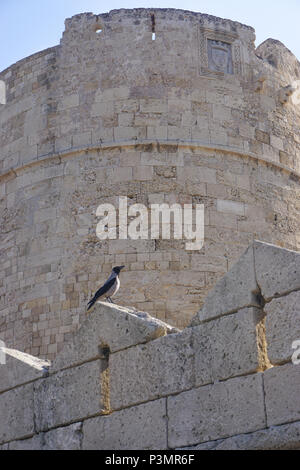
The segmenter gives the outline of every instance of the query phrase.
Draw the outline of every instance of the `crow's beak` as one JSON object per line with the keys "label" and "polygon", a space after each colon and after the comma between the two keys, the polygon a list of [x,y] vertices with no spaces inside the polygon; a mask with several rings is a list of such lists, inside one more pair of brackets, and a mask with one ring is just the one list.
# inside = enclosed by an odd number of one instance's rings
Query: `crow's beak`
{"label": "crow's beak", "polygon": [[119,266],[119,268],[120,270],[124,268],[125,266],[124,264],[123,266]]}

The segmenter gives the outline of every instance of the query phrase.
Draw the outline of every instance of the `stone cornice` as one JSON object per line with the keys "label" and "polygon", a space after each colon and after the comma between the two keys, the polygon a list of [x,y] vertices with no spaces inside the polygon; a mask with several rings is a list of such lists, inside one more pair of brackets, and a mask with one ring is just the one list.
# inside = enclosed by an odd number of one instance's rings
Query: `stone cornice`
{"label": "stone cornice", "polygon": [[83,152],[96,151],[104,151],[117,148],[134,148],[143,150],[143,147],[153,145],[153,149],[161,150],[160,147],[172,147],[176,146],[180,149],[195,149],[213,151],[223,153],[236,155],[242,157],[250,158],[256,161],[261,162],[282,170],[290,174],[300,178],[300,172],[280,163],[264,157],[259,156],[253,153],[242,150],[235,147],[225,145],[204,143],[196,140],[191,141],[183,140],[163,140],[144,139],[140,140],[131,140],[103,142],[95,144],[69,148],[62,150],[42,155],[38,157],[34,160],[18,167],[8,169],[0,175],[0,181],[5,178],[13,174],[16,175],[24,169],[37,166],[48,161],[67,158]]}

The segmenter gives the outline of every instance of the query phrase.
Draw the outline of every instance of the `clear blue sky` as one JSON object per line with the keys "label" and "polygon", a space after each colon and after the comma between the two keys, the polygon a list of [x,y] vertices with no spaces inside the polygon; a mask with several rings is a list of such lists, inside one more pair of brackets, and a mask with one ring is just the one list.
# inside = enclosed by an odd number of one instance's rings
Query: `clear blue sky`
{"label": "clear blue sky", "polygon": [[19,60],[33,53],[58,44],[64,29],[64,19],[78,13],[85,12],[91,12],[98,14],[121,8],[175,8],[196,11],[234,20],[247,24],[255,28],[257,37],[256,46],[269,37],[280,40],[300,59],[300,0],[253,0],[249,1],[241,0],[150,0],[113,0],[109,1],[103,0],[0,0],[0,71]]}

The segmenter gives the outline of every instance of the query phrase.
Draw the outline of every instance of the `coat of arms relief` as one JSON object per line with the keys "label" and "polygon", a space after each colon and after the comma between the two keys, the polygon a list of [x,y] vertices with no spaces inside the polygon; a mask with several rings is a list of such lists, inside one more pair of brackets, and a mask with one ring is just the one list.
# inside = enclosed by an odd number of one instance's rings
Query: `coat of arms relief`
{"label": "coat of arms relief", "polygon": [[231,44],[226,43],[221,41],[217,41],[208,39],[207,42],[208,66],[210,70],[220,72],[231,74],[233,73],[232,58]]}
{"label": "coat of arms relief", "polygon": [[240,42],[237,34],[233,33],[218,31],[200,27],[198,31],[199,57],[199,71],[200,75],[206,75],[216,77],[226,74],[242,75],[242,67],[240,47]]}

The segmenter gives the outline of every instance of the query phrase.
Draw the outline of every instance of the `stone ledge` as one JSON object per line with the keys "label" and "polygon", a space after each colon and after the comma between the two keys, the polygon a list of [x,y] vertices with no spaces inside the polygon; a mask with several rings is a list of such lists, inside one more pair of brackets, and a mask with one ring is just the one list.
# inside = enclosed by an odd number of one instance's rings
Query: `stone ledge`
{"label": "stone ledge", "polygon": [[188,328],[177,334],[163,337],[149,343],[137,345],[117,352],[110,355],[109,362],[111,399],[110,404],[112,410],[116,410],[187,390],[200,386],[211,384],[218,380],[223,380],[264,370],[266,365],[262,344],[260,327],[263,321],[263,311],[254,307],[248,307],[240,310],[234,314],[215,319],[192,328]]}
{"label": "stone ledge", "polygon": [[201,310],[195,315],[190,325],[192,327],[215,318],[238,311],[239,309],[247,307],[262,307],[265,301],[269,301],[273,298],[285,295],[292,291],[300,289],[300,253],[262,242],[255,241],[248,248],[238,261],[216,284],[206,297],[205,302]]}
{"label": "stone ledge", "polygon": [[196,326],[205,321],[214,319],[226,314],[229,314],[246,307],[261,307],[259,300],[257,297],[258,289],[255,273],[253,245],[250,245],[249,247],[239,260],[216,284],[214,288],[210,291],[205,300],[203,307],[194,317],[190,325],[192,327]]}
{"label": "stone ledge", "polygon": [[255,269],[257,282],[260,288],[263,297],[265,301],[270,301],[272,298],[281,296],[291,292],[292,291],[300,289],[300,252],[284,249],[274,245],[256,241],[254,245]]}
{"label": "stone ledge", "polygon": [[108,347],[111,353],[139,344],[146,343],[166,334],[179,331],[163,322],[152,317],[146,313],[113,304],[106,302],[97,302],[92,312],[87,316],[86,320],[60,353],[56,357],[50,369],[50,374],[54,372],[86,362],[100,357],[101,353],[98,348],[104,347]]}
{"label": "stone ledge", "polygon": [[46,375],[50,366],[50,362],[30,355],[14,349],[4,347],[0,347],[0,353],[5,354],[5,364],[0,364],[0,393],[18,386],[38,379]]}
{"label": "stone ledge", "polygon": [[278,162],[271,159],[262,157],[254,153],[248,151],[244,151],[228,145],[222,145],[218,143],[212,144],[198,140],[166,139],[138,139],[134,140],[123,140],[105,141],[100,143],[69,148],[60,149],[54,152],[42,154],[38,155],[36,158],[29,162],[24,162],[23,165],[15,167],[11,166],[5,170],[5,172],[0,173],[0,179],[10,174],[16,175],[19,172],[24,168],[40,165],[51,160],[59,158],[67,158],[72,155],[89,151],[102,150],[107,150],[115,148],[135,148],[152,145],[167,146],[173,147],[176,146],[183,149],[201,149],[211,151],[223,152],[226,154],[231,154],[252,159],[256,161],[271,165],[292,175],[298,178],[300,177],[300,172],[297,171],[284,164]]}

